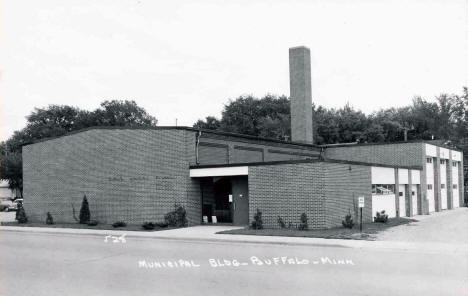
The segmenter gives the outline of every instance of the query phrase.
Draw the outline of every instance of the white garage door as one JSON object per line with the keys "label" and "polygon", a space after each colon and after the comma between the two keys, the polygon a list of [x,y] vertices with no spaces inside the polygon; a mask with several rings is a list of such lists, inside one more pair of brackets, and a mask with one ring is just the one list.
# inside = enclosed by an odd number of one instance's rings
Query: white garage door
{"label": "white garage door", "polygon": [[374,218],[376,216],[376,212],[380,212],[384,209],[389,218],[392,217],[396,217],[395,200],[395,195],[393,194],[386,194],[384,195],[373,195],[372,198],[372,214]]}
{"label": "white garage door", "polygon": [[399,195],[400,193],[399,200],[399,211],[400,217],[404,217],[407,216],[406,213],[406,200],[405,202],[406,196],[406,192],[405,185],[399,185]]}
{"label": "white garage door", "polygon": [[458,208],[459,206],[459,195],[458,184],[453,184],[452,195],[453,193],[453,208]]}
{"label": "white garage door", "polygon": [[418,213],[418,200],[417,196],[418,194],[417,189],[417,185],[412,185],[412,208],[412,215],[417,215]]}
{"label": "white garage door", "polygon": [[447,203],[447,191],[446,184],[441,184],[441,206],[442,210],[444,210],[448,208]]}

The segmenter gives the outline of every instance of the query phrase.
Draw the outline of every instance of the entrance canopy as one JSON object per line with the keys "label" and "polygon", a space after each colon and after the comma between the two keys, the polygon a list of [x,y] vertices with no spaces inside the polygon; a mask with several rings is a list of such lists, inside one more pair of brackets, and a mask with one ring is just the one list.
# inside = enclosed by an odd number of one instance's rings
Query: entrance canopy
{"label": "entrance canopy", "polygon": [[247,176],[248,174],[248,166],[234,166],[232,167],[224,167],[202,168],[194,168],[190,169],[190,177],[205,177],[228,176]]}

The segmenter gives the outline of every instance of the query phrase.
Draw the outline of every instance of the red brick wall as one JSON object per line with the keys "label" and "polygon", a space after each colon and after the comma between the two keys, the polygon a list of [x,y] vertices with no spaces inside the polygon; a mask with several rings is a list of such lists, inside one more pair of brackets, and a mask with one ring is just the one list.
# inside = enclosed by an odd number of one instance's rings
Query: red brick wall
{"label": "red brick wall", "polygon": [[25,210],[32,221],[45,221],[46,213],[50,211],[56,222],[75,222],[72,215],[72,203],[78,215],[84,193],[88,198],[92,218],[104,223],[112,223],[119,220],[132,224],[139,224],[145,221],[162,221],[165,213],[173,209],[174,202],[186,207],[191,225],[200,223],[200,191],[198,180],[189,179],[189,163],[193,154],[187,152],[194,151],[193,132],[177,130],[95,129],[26,146],[23,149],[24,195]]}
{"label": "red brick wall", "polygon": [[265,166],[255,166],[249,167],[249,215],[251,222],[257,209],[262,210],[265,227],[278,228],[277,220],[280,215],[286,223],[299,224],[300,215],[305,212],[309,220],[309,228],[314,229],[327,228],[341,226],[341,222],[349,211],[354,216],[354,204],[357,208],[357,197],[365,196],[365,207],[363,213],[364,221],[371,221],[372,217],[371,208],[371,174],[370,167],[366,166],[352,165],[322,162]]}
{"label": "red brick wall", "polygon": [[351,214],[357,227],[358,217],[358,196],[365,196],[365,206],[363,209],[363,221],[368,222],[372,221],[372,206],[371,183],[371,166],[352,165],[329,163],[324,163],[324,190],[326,211],[325,214],[327,227],[334,227],[342,225],[342,221],[349,212]]}
{"label": "red brick wall", "polygon": [[276,161],[318,158],[320,152],[320,148],[292,145],[293,144],[278,143],[243,141],[241,138],[229,137],[220,138],[207,134],[202,136],[200,140],[199,161],[201,165],[214,164],[241,163],[271,161]]}
{"label": "red brick wall", "polygon": [[262,166],[255,166],[249,167],[249,217],[251,222],[258,207],[262,211],[264,224],[267,228],[279,228],[277,220],[280,215],[286,224],[292,223],[295,225],[300,223],[300,215],[305,212],[308,216],[310,228],[322,228],[326,225],[324,217],[325,209],[325,205],[323,193],[323,184],[322,163],[306,163],[302,164],[293,164]]}
{"label": "red brick wall", "polygon": [[325,157],[329,159],[334,159],[365,162],[399,166],[420,166],[425,163],[421,163],[423,156],[424,143],[402,143],[400,144],[362,145],[339,147],[330,147],[325,150]]}

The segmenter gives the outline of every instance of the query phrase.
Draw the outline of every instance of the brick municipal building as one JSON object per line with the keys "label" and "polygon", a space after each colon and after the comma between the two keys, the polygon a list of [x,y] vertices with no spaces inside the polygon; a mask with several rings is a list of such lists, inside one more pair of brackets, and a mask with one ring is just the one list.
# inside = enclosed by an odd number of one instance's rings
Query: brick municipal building
{"label": "brick municipal building", "polygon": [[214,215],[219,223],[232,223],[236,225],[246,225],[251,221],[257,209],[261,209],[265,227],[278,227],[277,219],[281,216],[286,224],[297,224],[302,213],[307,213],[310,228],[328,228],[340,225],[346,214],[355,212],[359,197],[364,197],[363,221],[372,221],[376,211],[385,210],[389,217],[407,217],[456,208],[463,204],[463,152],[423,141],[376,144],[339,144],[319,146],[313,144],[310,50],[304,46],[289,49],[292,142],[186,127],[129,128],[123,127],[102,127],[90,128],[23,146],[24,207],[31,221],[43,221],[49,211],[57,222],[74,223],[72,205],[78,212],[84,194],[88,198],[92,219],[105,223],[124,221],[130,224],[140,224],[146,221],[162,221],[165,214],[173,209],[175,202],[185,207],[190,225],[202,224],[204,215],[211,222]]}

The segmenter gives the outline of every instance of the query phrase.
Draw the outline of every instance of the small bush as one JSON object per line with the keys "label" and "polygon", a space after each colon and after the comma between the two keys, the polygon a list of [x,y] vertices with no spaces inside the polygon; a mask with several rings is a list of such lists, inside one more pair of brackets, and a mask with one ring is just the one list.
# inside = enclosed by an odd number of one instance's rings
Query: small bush
{"label": "small bush", "polygon": [[263,229],[263,226],[262,213],[258,208],[257,211],[255,215],[254,216],[254,220],[252,221],[251,228],[254,229]]}
{"label": "small bush", "polygon": [[22,205],[18,205],[17,214],[16,218],[18,222],[18,223],[23,224],[28,222],[28,219],[23,206]]}
{"label": "small bush", "polygon": [[186,211],[184,207],[179,205],[175,204],[175,209],[172,211],[166,214],[164,218],[166,223],[170,226],[173,227],[186,227],[188,223],[188,221],[186,215]]}
{"label": "small bush", "polygon": [[388,219],[388,215],[386,213],[385,215],[385,210],[384,210],[380,212],[381,213],[377,212],[376,211],[376,216],[374,218],[374,222],[387,223]]}
{"label": "small bush", "polygon": [[89,226],[97,226],[99,222],[96,220],[91,220],[86,224]]}
{"label": "small bush", "polygon": [[167,228],[169,226],[167,222],[159,222],[155,224],[157,225],[157,226],[161,228]]}
{"label": "small bush", "polygon": [[351,214],[347,214],[345,217],[345,221],[344,219],[342,222],[343,227],[347,228],[352,229],[355,224],[353,221]]}
{"label": "small bush", "polygon": [[55,224],[53,220],[53,218],[51,214],[49,213],[51,212],[47,212],[46,223],[46,224],[51,225]]}
{"label": "small bush", "polygon": [[142,224],[142,228],[144,228],[146,230],[151,230],[155,229],[156,224],[152,222],[145,222]]}
{"label": "small bush", "polygon": [[86,195],[84,195],[80,211],[79,216],[79,223],[82,224],[87,224],[90,220],[91,216],[90,214],[89,205],[87,200]]}
{"label": "small bush", "polygon": [[278,220],[277,221],[280,228],[282,229],[286,228],[286,225],[281,216],[278,216]]}
{"label": "small bush", "polygon": [[118,221],[114,223],[111,225],[115,228],[121,227],[125,227],[128,225],[123,221]]}
{"label": "small bush", "polygon": [[300,217],[300,223],[298,229],[301,230],[307,230],[308,228],[308,219],[306,213],[302,213]]}

